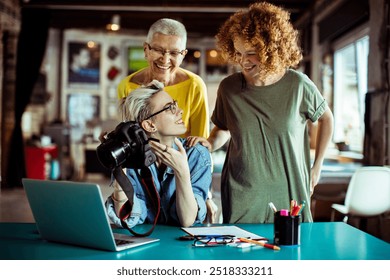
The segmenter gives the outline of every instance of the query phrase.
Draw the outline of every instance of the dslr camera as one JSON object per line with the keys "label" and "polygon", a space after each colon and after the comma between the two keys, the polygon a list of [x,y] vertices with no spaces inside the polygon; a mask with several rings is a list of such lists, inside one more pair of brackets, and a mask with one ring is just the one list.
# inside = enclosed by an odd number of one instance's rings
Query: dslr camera
{"label": "dslr camera", "polygon": [[126,168],[140,169],[149,166],[156,161],[156,157],[151,148],[148,142],[149,140],[145,132],[137,122],[131,121],[120,123],[113,131],[108,134],[106,139],[97,148],[97,157],[103,166],[109,169],[113,169],[120,166]]}

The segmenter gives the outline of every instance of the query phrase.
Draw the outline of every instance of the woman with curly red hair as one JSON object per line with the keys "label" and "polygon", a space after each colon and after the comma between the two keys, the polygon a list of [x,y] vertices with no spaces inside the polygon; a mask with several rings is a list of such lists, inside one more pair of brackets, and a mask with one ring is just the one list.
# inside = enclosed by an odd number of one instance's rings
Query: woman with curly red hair
{"label": "woman with curly red hair", "polygon": [[[231,16],[222,26],[216,36],[217,46],[226,60],[240,67],[242,71],[232,74],[220,83],[214,112],[211,119],[215,125],[208,139],[196,138],[191,139],[191,145],[200,142],[212,151],[217,150],[230,139],[221,179],[223,218],[224,223],[273,223],[273,212],[267,204],[272,201],[277,208],[290,208],[290,200],[307,201],[302,213],[302,221],[307,222],[313,221],[310,209],[310,196],[319,179],[325,153],[333,132],[333,116],[325,100],[313,82],[304,74],[295,70],[302,58],[302,54],[298,40],[299,35],[290,22],[289,13],[281,8],[265,2],[252,4],[247,11],[240,11]],[[307,121],[319,122],[314,162],[311,164]]]}

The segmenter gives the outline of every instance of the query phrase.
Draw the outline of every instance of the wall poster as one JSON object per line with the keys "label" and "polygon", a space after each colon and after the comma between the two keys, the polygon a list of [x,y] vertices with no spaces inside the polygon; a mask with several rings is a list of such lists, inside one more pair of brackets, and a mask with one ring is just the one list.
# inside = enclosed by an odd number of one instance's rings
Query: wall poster
{"label": "wall poster", "polygon": [[100,44],[90,41],[86,43],[78,42],[69,42],[68,47],[68,84],[70,88],[98,88],[100,81]]}

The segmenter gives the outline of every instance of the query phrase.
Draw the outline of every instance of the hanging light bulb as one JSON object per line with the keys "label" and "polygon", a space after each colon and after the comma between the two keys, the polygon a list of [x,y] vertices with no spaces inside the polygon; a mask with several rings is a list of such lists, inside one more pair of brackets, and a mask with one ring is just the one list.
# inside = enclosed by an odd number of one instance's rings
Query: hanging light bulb
{"label": "hanging light bulb", "polygon": [[116,14],[114,15],[113,15],[110,23],[106,25],[107,30],[112,31],[118,31],[120,28],[120,15]]}

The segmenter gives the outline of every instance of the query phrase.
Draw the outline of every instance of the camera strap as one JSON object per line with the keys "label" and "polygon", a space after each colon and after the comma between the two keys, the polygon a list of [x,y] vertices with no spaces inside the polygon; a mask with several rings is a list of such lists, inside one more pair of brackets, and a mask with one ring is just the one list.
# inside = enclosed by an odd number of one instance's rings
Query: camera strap
{"label": "camera strap", "polygon": [[119,216],[122,226],[127,229],[135,236],[142,237],[149,236],[153,231],[158,220],[160,212],[160,198],[154,183],[152,174],[149,168],[145,167],[141,169],[141,175],[142,179],[141,182],[152,204],[156,214],[152,227],[148,231],[144,233],[138,233],[129,227],[128,226],[125,220],[130,216],[133,206],[134,190],[132,185],[129,179],[123,171],[122,167],[118,166],[113,170],[113,174],[115,178],[122,188],[126,195],[128,199],[126,203],[122,206],[119,212]]}

